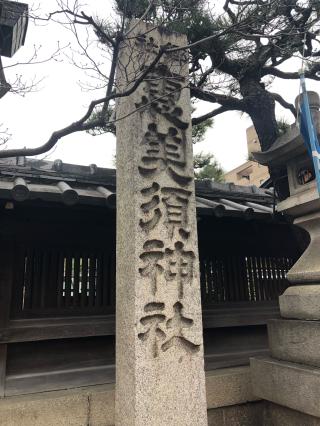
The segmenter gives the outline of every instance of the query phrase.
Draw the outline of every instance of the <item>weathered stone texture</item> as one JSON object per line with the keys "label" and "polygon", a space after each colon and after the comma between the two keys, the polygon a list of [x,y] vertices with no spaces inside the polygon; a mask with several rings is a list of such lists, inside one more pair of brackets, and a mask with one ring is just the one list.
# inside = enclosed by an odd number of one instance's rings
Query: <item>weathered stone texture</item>
{"label": "weathered stone texture", "polygon": [[62,391],[49,392],[38,394],[0,399],[0,425],[3,426],[102,426],[114,426],[114,390],[112,385],[104,385],[81,389]]}
{"label": "weathered stone texture", "polygon": [[276,319],[268,321],[268,328],[269,344],[272,357],[277,359],[304,364],[317,367],[320,367],[320,321],[284,320]]}
{"label": "weathered stone texture", "polygon": [[263,426],[320,426],[320,419],[313,416],[310,416],[288,408],[268,402],[264,402],[265,407],[264,410]]}
{"label": "weathered stone texture", "polygon": [[33,426],[56,425],[59,418],[59,426],[85,426],[88,422],[88,407],[87,398],[83,395],[74,395],[72,396],[49,400],[31,401],[26,398],[25,402],[21,401],[17,407],[12,400],[11,402],[5,401],[7,404],[0,404],[1,419],[0,422],[1,426]]}
{"label": "weathered stone texture", "polygon": [[208,410],[208,426],[263,426],[264,402],[259,402],[257,403],[250,403],[219,408]]}
{"label": "weathered stone texture", "polygon": [[[298,199],[297,206],[300,210],[299,217],[295,219],[294,224],[306,230],[310,237],[310,242],[307,248],[303,254],[287,274],[288,279],[291,283],[303,285],[306,284],[314,284],[318,285],[320,282],[320,264],[319,260],[320,246],[320,200],[316,191],[317,204],[313,208],[313,212],[309,214],[304,213],[305,209],[308,209],[308,202],[305,202],[304,197],[308,198],[309,191],[308,191],[301,194],[301,199]],[[320,312],[318,308],[318,315],[316,319],[320,319]],[[310,304],[310,308],[313,307],[311,300],[308,303]],[[281,297],[280,299],[280,311],[281,309]],[[315,186],[315,181],[313,181],[313,185]],[[315,289],[309,291],[315,292]],[[317,299],[319,300],[319,295]]]}
{"label": "weathered stone texture", "polygon": [[108,385],[108,387],[99,392],[91,391],[89,398],[89,410],[90,408],[89,422],[87,426],[114,426],[114,411],[115,395],[113,386]]}
{"label": "weathered stone texture", "polygon": [[[188,65],[183,51],[164,55],[148,75],[147,80],[130,96],[119,100],[117,109],[117,152],[117,251],[116,368],[116,426],[170,426],[207,425],[200,293],[191,132],[189,89],[185,88],[188,75]],[[186,37],[159,30],[146,32],[148,27],[141,23],[131,33],[131,41],[123,48],[118,68],[118,83],[121,91],[126,90],[138,73],[152,62],[160,47],[169,43],[173,46],[186,45]]]}
{"label": "weathered stone texture", "polygon": [[283,318],[297,319],[306,320],[320,320],[320,285],[316,285],[292,286],[287,289],[282,296],[279,297],[280,311]]}
{"label": "weathered stone texture", "polygon": [[256,396],[261,398],[306,414],[320,418],[320,405],[319,401],[320,385],[320,369],[282,361],[275,360],[271,358],[252,358],[250,361],[253,391]]}
{"label": "weathered stone texture", "polygon": [[249,401],[254,401],[258,399],[253,393],[249,367],[228,368],[206,372],[206,380],[207,402],[208,409],[226,406],[236,405],[245,403]]}
{"label": "weathered stone texture", "polygon": [[[9,397],[0,400],[0,426],[40,426],[44,425],[51,426],[59,425],[86,426],[114,426],[114,385],[99,385],[82,388],[33,394],[25,396]],[[209,425],[224,426],[218,420],[222,418],[226,426],[230,426],[228,420],[232,415],[235,420],[237,412],[233,410],[234,406],[240,406],[239,418],[243,418],[241,413],[252,412],[253,417],[257,406],[262,407],[258,404],[244,404],[245,402],[257,399],[253,394],[250,381],[250,367],[237,367],[217,370],[207,373],[206,380],[209,420]]]}

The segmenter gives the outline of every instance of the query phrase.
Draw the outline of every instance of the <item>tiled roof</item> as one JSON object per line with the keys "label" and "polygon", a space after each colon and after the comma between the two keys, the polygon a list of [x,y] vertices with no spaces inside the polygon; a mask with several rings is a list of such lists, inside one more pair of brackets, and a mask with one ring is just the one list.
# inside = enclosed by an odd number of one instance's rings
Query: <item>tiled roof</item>
{"label": "tiled roof", "polygon": [[[67,205],[83,204],[94,205],[105,205],[111,208],[115,208],[116,202],[116,173],[115,169],[100,168],[95,165],[85,166],[67,164],[58,159],[53,162],[41,160],[15,159],[0,162],[0,198],[20,202],[38,199],[51,202],[63,203]],[[210,180],[196,181],[196,202],[198,214],[213,214],[218,217],[225,216],[242,216],[249,217],[253,216],[272,215],[274,199],[272,191],[251,186],[239,186],[228,183],[216,183]]]}

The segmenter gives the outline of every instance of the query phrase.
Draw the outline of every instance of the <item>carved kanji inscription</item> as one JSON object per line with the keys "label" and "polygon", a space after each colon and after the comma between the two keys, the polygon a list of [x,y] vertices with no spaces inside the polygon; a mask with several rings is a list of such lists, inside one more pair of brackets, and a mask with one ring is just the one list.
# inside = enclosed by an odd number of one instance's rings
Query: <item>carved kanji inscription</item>
{"label": "carved kanji inscription", "polygon": [[185,317],[182,312],[183,311],[183,307],[182,303],[178,302],[173,305],[174,313],[173,317],[168,320],[166,324],[166,329],[169,330],[171,337],[167,341],[162,344],[161,349],[165,352],[170,349],[176,345],[182,346],[186,351],[191,353],[199,351],[200,345],[195,344],[189,340],[184,336],[184,329],[188,329],[192,327],[194,323],[192,319]]}
{"label": "carved kanji inscription", "polygon": [[173,307],[173,316],[167,320],[163,312],[165,308],[165,304],[160,302],[150,302],[144,308],[144,310],[147,314],[140,319],[140,324],[143,328],[143,331],[138,334],[139,339],[149,345],[153,357],[156,358],[160,355],[160,352],[165,352],[174,347],[175,346],[180,346],[186,351],[191,353],[196,352],[200,349],[200,345],[194,343],[184,335],[184,330],[189,329],[193,326],[194,322],[193,319],[186,317],[183,313],[183,306],[181,302],[176,302]]}
{"label": "carved kanji inscription", "polygon": [[155,295],[157,291],[158,281],[159,276],[163,273],[163,266],[159,262],[163,259],[164,255],[163,249],[164,245],[162,241],[158,240],[149,240],[145,242],[143,247],[145,251],[140,255],[140,258],[143,262],[143,267],[139,267],[139,272],[143,278],[147,278],[150,284],[151,290],[152,295]]}
{"label": "carved kanji inscription", "polygon": [[169,238],[174,239],[176,229],[179,233],[175,235],[187,239],[190,234],[188,227],[188,213],[189,199],[192,193],[192,192],[181,188],[173,187],[166,187],[162,188],[155,182],[149,187],[144,188],[141,192],[144,202],[140,205],[142,216],[139,223],[141,228],[147,232],[149,232],[155,228],[156,228],[162,218],[165,219],[163,223],[167,230]]}
{"label": "carved kanji inscription", "polygon": [[149,73],[145,83],[144,89],[145,95],[143,95],[140,103],[136,103],[136,108],[140,108],[144,106],[148,107],[153,115],[159,114],[166,118],[170,122],[180,129],[188,129],[189,123],[182,120],[183,110],[177,104],[181,96],[181,90],[183,90],[184,79],[180,76],[170,71],[170,69],[164,64],[159,64],[154,71]]}
{"label": "carved kanji inscription", "polygon": [[151,347],[152,355],[155,359],[159,354],[159,346],[160,342],[164,340],[166,336],[165,332],[161,328],[161,324],[165,322],[166,318],[162,312],[165,306],[163,303],[150,302],[144,307],[144,311],[148,314],[140,319],[140,323],[143,327],[144,331],[138,334],[138,338],[143,342],[150,343]]}
{"label": "carved kanji inscription", "polygon": [[169,127],[168,132],[164,133],[159,132],[156,124],[151,122],[148,126],[148,130],[145,134],[141,144],[143,149],[139,171],[142,176],[149,177],[153,177],[158,175],[165,170],[177,184],[184,186],[188,184],[192,179],[192,177],[185,175],[186,159],[185,137],[183,132],[179,132],[175,127]]}
{"label": "carved kanji inscription", "polygon": [[165,273],[166,279],[169,281],[174,281],[178,288],[178,295],[179,299],[182,299],[184,295],[184,288],[186,284],[191,284],[193,276],[194,263],[195,255],[193,251],[184,250],[184,243],[180,241],[175,243],[174,250],[167,248],[165,251],[166,264]]}
{"label": "carved kanji inscription", "polygon": [[165,208],[165,222],[168,228],[169,232],[170,238],[173,238],[175,229],[179,229],[179,233],[183,238],[187,239],[190,233],[188,229],[188,210],[189,198],[192,192],[179,188],[164,187],[161,192],[162,194],[162,200],[164,204]]}

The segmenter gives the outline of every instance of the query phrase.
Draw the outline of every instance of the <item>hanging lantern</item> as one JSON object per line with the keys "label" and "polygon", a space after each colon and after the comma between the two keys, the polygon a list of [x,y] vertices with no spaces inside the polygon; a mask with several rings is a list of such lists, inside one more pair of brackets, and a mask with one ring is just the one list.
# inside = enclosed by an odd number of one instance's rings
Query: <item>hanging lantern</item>
{"label": "hanging lantern", "polygon": [[7,83],[3,69],[1,59],[1,55],[0,58],[0,100],[11,88],[11,87],[9,83]]}
{"label": "hanging lantern", "polygon": [[0,0],[0,56],[12,57],[15,53],[24,43],[26,35],[28,23],[28,5],[26,4],[13,1]]}

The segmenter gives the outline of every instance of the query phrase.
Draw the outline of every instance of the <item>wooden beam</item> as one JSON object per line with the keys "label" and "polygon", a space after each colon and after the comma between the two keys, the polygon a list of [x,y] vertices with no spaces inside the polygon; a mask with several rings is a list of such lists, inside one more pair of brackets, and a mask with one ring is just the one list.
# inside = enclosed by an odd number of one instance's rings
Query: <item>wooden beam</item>
{"label": "wooden beam", "polygon": [[102,194],[105,198],[109,207],[114,208],[116,207],[116,194],[101,186],[98,186],[97,189],[98,192]]}
{"label": "wooden beam", "polygon": [[35,374],[34,373],[9,376],[7,380],[6,392],[6,396],[12,396],[27,393],[41,392],[46,391],[73,388],[100,384],[115,383],[115,366],[112,364],[98,366],[85,368],[58,370],[60,371],[51,371]]}
{"label": "wooden beam", "polygon": [[225,327],[231,327],[268,324],[266,322],[270,319],[279,317],[280,313],[278,305],[272,301],[269,303],[261,303],[261,304],[250,302],[244,304],[240,302],[238,307],[233,306],[233,307],[221,303],[220,307],[217,305],[213,305],[211,309],[206,306],[203,312],[203,328],[205,329]]}
{"label": "wooden beam", "polygon": [[2,249],[0,253],[0,329],[6,326],[9,320],[10,315],[11,295],[12,288],[13,254],[13,243],[4,239],[2,242]]}
{"label": "wooden beam", "polygon": [[12,196],[14,200],[19,201],[24,201],[29,198],[29,196],[30,192],[27,184],[23,178],[19,177],[17,177],[14,181],[14,185],[12,189]]}
{"label": "wooden beam", "polygon": [[251,357],[264,356],[270,355],[269,349],[267,348],[254,348],[247,351],[243,351],[235,349],[225,353],[209,354],[205,355],[205,371],[216,370],[222,368],[229,368],[231,367],[248,365]]}
{"label": "wooden beam", "polygon": [[[0,253],[0,337],[1,335],[1,328],[6,327],[9,321],[10,315],[12,284],[13,280],[12,274],[13,266],[12,268],[13,252],[13,244],[5,239],[2,242],[3,249]],[[0,344],[0,397],[4,397],[5,391],[6,374],[7,356],[7,344]]]}
{"label": "wooden beam", "polygon": [[[0,329],[0,343],[6,343],[49,340],[56,339],[64,339],[85,337],[115,335],[115,318],[113,314],[104,316],[93,316],[67,318],[47,319],[12,320],[6,327]],[[268,320],[279,316],[279,308],[277,302],[270,302],[254,303],[246,302],[248,303],[218,304],[213,305],[212,308],[206,307],[203,313],[203,329],[237,326],[257,325],[266,324]]]}
{"label": "wooden beam", "polygon": [[50,320],[46,319],[24,320],[12,320],[8,326],[0,331],[0,343],[36,341],[56,339],[62,339],[86,337],[114,335],[115,333],[115,319],[113,314],[109,316],[100,318],[98,317],[80,317],[69,319],[66,318]]}
{"label": "wooden beam", "polygon": [[71,206],[77,203],[79,198],[79,196],[76,190],[72,189],[66,182],[60,181],[57,185],[62,194],[62,199],[65,204]]}
{"label": "wooden beam", "polygon": [[5,392],[6,370],[7,350],[7,345],[5,344],[0,344],[0,398],[5,396]]}

